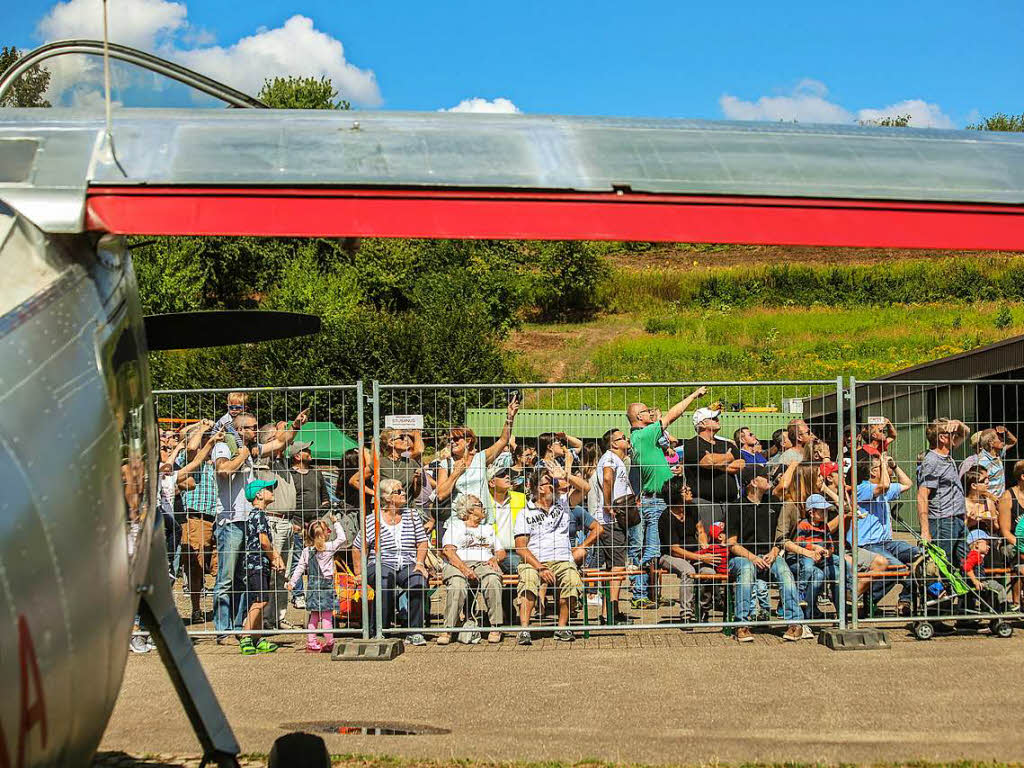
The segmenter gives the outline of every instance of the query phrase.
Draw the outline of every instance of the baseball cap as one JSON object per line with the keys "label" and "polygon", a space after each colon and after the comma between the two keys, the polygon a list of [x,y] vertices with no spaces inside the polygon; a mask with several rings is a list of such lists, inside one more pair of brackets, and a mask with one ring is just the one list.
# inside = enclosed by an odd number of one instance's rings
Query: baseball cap
{"label": "baseball cap", "polygon": [[245,487],[245,494],[246,498],[249,502],[253,502],[258,493],[265,488],[269,488],[274,489],[277,485],[279,481],[275,480],[253,480],[247,483]]}
{"label": "baseball cap", "polygon": [[716,410],[709,408],[703,407],[695,410],[693,417],[693,423],[695,428],[698,427],[701,422],[707,419],[716,419],[721,415],[721,410]]}
{"label": "baseball cap", "polygon": [[487,479],[490,480],[500,475],[509,476],[511,475],[511,471],[510,467],[496,462],[487,467]]}
{"label": "baseball cap", "polygon": [[829,510],[833,507],[832,503],[821,494],[811,494],[806,500],[805,504],[807,509]]}
{"label": "baseball cap", "polygon": [[308,449],[313,445],[313,441],[304,442],[300,441],[291,442],[287,452],[289,456],[293,456],[302,451]]}
{"label": "baseball cap", "polygon": [[967,540],[968,546],[981,539],[989,539],[991,538],[988,533],[980,529],[973,529],[967,536]]}

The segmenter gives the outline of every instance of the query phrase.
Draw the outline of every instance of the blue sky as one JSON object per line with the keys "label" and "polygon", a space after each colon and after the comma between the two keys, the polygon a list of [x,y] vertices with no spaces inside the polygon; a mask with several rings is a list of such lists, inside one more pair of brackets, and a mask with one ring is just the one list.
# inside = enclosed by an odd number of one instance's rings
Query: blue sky
{"label": "blue sky", "polygon": [[[1024,48],[1019,43],[1024,24],[1024,2],[767,3],[738,0],[728,3],[521,2],[514,4],[471,2],[269,2],[261,0],[239,3],[155,0],[110,0],[112,39],[149,48],[253,92],[264,77],[280,73],[329,75],[357,107],[424,110],[456,107],[548,113],[844,122],[909,111],[915,124],[957,128],[983,114],[1024,111]],[[69,0],[65,2],[11,2],[5,10],[5,43],[27,48],[53,38],[99,33],[99,0]]]}

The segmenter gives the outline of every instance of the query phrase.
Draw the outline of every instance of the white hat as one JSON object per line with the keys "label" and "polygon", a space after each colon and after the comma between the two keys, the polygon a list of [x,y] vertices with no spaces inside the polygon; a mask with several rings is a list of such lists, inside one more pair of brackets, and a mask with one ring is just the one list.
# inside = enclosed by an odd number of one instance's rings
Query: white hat
{"label": "white hat", "polygon": [[705,419],[716,419],[721,415],[721,410],[716,410],[704,407],[696,410],[693,415],[694,428],[699,428],[699,426]]}

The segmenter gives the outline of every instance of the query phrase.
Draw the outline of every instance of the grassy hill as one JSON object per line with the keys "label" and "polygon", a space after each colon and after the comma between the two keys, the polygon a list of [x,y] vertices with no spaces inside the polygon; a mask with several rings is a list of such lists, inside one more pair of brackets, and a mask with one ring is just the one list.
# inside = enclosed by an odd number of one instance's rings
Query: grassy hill
{"label": "grassy hill", "polygon": [[726,380],[830,378],[840,375],[872,378],[939,357],[973,349],[1024,332],[1024,257],[1020,254],[726,246],[658,246],[639,251],[636,245],[603,255],[612,275],[600,290],[600,311],[589,321],[570,324],[527,324],[510,337],[507,348],[518,353],[520,377],[537,381],[623,381]]}

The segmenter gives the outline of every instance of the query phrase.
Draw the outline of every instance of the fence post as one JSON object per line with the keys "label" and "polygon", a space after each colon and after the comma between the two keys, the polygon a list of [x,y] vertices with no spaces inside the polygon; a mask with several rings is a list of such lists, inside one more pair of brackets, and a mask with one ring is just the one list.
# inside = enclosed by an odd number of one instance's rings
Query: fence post
{"label": "fence post", "polygon": [[375,559],[375,599],[374,604],[376,627],[375,639],[383,639],[382,629],[383,599],[381,588],[380,531],[380,497],[378,491],[380,482],[379,473],[379,464],[380,448],[379,444],[380,430],[380,390],[379,381],[375,379],[372,383],[372,419],[373,437],[371,446],[374,487],[374,499]]}
{"label": "fence post", "polygon": [[369,613],[367,567],[367,553],[366,542],[367,538],[366,523],[364,454],[363,447],[365,443],[365,405],[363,383],[361,379],[356,382],[357,416],[357,428],[359,491],[360,495],[359,510],[362,546],[360,554],[361,631],[363,640],[369,640]]}
{"label": "fence post", "polygon": [[[845,515],[845,481],[842,470],[843,459],[842,455],[844,436],[844,411],[843,406],[844,390],[842,376],[837,376],[836,383],[836,403],[838,442],[837,450],[839,466],[839,486],[838,505],[839,525],[838,530],[839,564],[836,591],[839,595],[837,608],[838,614],[839,628],[844,631],[847,627],[846,600],[847,582]],[[853,613],[856,614],[856,588],[850,596]],[[856,556],[854,552],[854,565],[853,569],[855,586],[856,587]]]}
{"label": "fence post", "polygon": [[[851,464],[850,481],[852,489],[852,501],[853,507],[851,519],[851,554],[856,574],[858,554],[858,528],[857,479],[856,433],[857,417],[856,378],[851,376],[849,380],[849,420],[851,431]],[[857,599],[856,592],[851,596],[852,628],[858,629],[858,618]]]}

